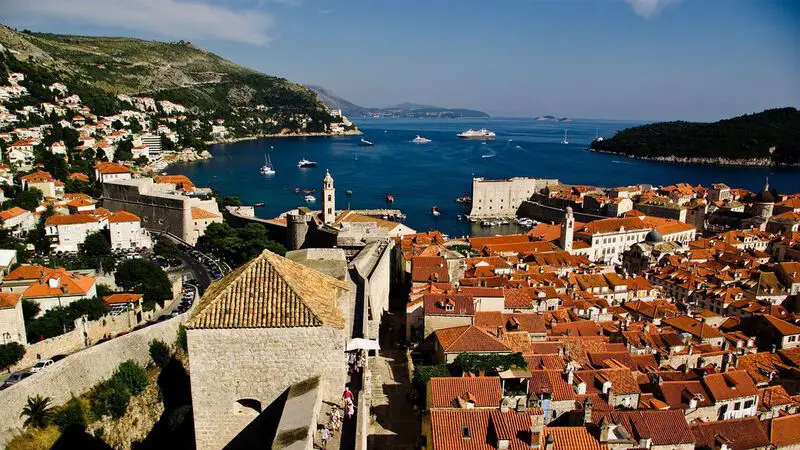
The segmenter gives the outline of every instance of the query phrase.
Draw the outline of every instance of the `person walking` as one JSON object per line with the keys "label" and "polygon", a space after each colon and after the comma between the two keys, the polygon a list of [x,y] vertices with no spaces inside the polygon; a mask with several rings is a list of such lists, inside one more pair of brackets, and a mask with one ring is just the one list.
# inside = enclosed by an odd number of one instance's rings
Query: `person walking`
{"label": "person walking", "polygon": [[346,386],[343,394],[343,398],[346,402],[349,399],[351,402],[353,398],[353,394],[350,390],[349,386]]}
{"label": "person walking", "polygon": [[328,441],[329,441],[331,434],[330,436],[330,431],[327,426],[326,426],[322,428],[321,432],[322,448],[326,449]]}

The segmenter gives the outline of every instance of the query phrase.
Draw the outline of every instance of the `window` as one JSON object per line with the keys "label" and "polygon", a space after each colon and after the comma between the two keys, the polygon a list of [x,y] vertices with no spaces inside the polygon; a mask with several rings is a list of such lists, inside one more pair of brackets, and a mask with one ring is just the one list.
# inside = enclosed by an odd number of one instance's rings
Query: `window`
{"label": "window", "polygon": [[469,428],[465,426],[461,429],[462,439],[470,439],[471,437],[471,433]]}
{"label": "window", "polygon": [[748,400],[744,402],[744,408],[747,409],[751,408],[752,407],[754,403],[753,400]]}
{"label": "window", "polygon": [[734,410],[736,411],[740,409],[741,409],[741,402],[736,402],[734,405]]}
{"label": "window", "polygon": [[332,199],[330,193],[328,196],[328,201],[332,201],[330,200]]}

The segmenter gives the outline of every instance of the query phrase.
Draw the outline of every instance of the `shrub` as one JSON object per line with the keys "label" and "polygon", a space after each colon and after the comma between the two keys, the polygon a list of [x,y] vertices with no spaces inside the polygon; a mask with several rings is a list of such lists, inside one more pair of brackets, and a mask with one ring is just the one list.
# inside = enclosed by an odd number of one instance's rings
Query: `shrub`
{"label": "shrub", "polygon": [[59,429],[63,432],[68,429],[73,428],[82,430],[86,428],[87,422],[87,412],[83,402],[79,399],[73,396],[68,402],[58,409],[53,418],[53,423],[57,425]]}
{"label": "shrub", "polygon": [[188,344],[186,331],[185,327],[181,324],[178,328],[177,333],[177,342],[180,347],[184,352],[188,353]]}
{"label": "shrub", "polygon": [[114,378],[118,379],[128,388],[132,395],[136,395],[143,391],[147,386],[149,382],[145,370],[139,365],[133,361],[129,360],[119,365],[113,377]]}
{"label": "shrub", "polygon": [[5,370],[12,366],[21,360],[25,354],[26,351],[24,346],[16,342],[11,342],[7,344],[0,345],[0,370]]}
{"label": "shrub", "polygon": [[439,364],[441,365],[423,366],[416,366],[414,372],[412,379],[413,384],[419,389],[424,390],[430,378],[437,377],[447,377],[451,376],[451,372],[449,368],[446,364]]}
{"label": "shrub", "polygon": [[49,424],[52,415],[51,398],[42,396],[37,394],[36,396],[28,397],[26,405],[21,412],[20,417],[25,417],[24,425],[25,427],[44,428]]}
{"label": "shrub", "polygon": [[113,377],[96,386],[92,391],[90,404],[92,410],[96,416],[103,416],[108,415],[115,418],[123,417],[131,397],[131,391],[117,378]]}
{"label": "shrub", "polygon": [[170,360],[171,354],[170,350],[166,343],[160,340],[154,340],[150,342],[149,352],[151,357],[153,361],[158,367],[163,369],[167,364]]}

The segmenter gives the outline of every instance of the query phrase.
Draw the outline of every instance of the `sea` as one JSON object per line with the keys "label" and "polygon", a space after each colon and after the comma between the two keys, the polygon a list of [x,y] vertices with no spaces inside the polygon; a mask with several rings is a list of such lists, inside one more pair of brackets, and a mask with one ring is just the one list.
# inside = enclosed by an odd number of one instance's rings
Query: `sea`
{"label": "sea", "polygon": [[[642,183],[664,185],[682,182],[707,185],[717,182],[753,190],[760,189],[768,176],[770,185],[782,192],[800,192],[800,171],[793,169],[725,167],[652,162],[587,151],[589,143],[597,137],[609,138],[622,129],[644,124],[644,122],[577,119],[566,121],[544,121],[531,118],[491,118],[487,119],[361,119],[356,122],[363,135],[342,137],[291,137],[269,138],[214,145],[210,149],[213,159],[169,166],[167,173],[188,175],[196,185],[210,187],[224,196],[239,196],[245,204],[265,203],[255,211],[258,217],[269,218],[299,206],[321,207],[321,181],[328,169],[335,181],[337,209],[397,208],[407,215],[404,223],[419,231],[437,229],[451,236],[508,234],[521,230],[515,225],[486,228],[459,218],[470,210],[455,201],[459,196],[470,195],[472,178],[544,177],[558,179],[565,183],[611,187]],[[461,140],[455,135],[469,128],[488,128],[496,133],[496,139],[491,141]],[[268,154],[277,173],[263,176],[259,170]],[[315,189],[316,202],[308,205],[304,200],[304,189]],[[297,162],[304,158],[318,162],[314,168],[297,168]],[[418,135],[432,140],[426,144],[415,144],[410,141]],[[369,147],[358,145],[362,138],[375,143]],[[433,216],[430,209],[437,206],[441,216]],[[386,196],[392,195],[396,203],[387,205]],[[568,144],[561,144],[566,132]]]}

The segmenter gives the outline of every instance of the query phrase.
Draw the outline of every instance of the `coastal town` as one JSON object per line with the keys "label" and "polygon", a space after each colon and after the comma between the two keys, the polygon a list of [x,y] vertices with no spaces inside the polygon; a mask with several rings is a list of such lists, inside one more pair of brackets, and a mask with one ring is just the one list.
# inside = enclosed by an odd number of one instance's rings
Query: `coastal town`
{"label": "coastal town", "polygon": [[[366,168],[319,167],[302,156],[291,185],[281,187],[297,204],[269,216],[242,198],[215,191],[203,179],[169,171],[176,164],[212,159],[211,144],[281,137],[328,139],[367,153],[376,146],[338,109],[321,105],[310,91],[297,87],[300,97],[311,95],[311,111],[290,104],[269,103],[245,89],[223,95],[233,103],[242,95],[258,99],[257,105],[217,111],[167,100],[162,92],[97,96],[83,85],[62,82],[0,45],[0,405],[0,448],[192,449],[393,450],[787,450],[800,448],[800,195],[765,175],[756,189],[716,182],[581,184],[554,177],[533,178],[525,166],[507,178],[468,177],[472,192],[445,199],[432,179],[426,197],[459,204],[448,220],[472,223],[482,235],[451,236],[439,229],[415,229],[414,219],[392,193],[373,193],[354,208],[348,176]],[[499,138],[493,130],[471,129],[451,136],[470,150]],[[266,181],[277,174],[266,154],[263,168],[248,167]],[[418,135],[402,144],[421,152],[434,141]],[[523,148],[501,133],[504,149],[518,156]],[[437,206],[431,206],[430,217],[443,217]],[[539,122],[567,121],[544,115]],[[549,133],[560,141],[561,128]]]}

